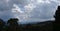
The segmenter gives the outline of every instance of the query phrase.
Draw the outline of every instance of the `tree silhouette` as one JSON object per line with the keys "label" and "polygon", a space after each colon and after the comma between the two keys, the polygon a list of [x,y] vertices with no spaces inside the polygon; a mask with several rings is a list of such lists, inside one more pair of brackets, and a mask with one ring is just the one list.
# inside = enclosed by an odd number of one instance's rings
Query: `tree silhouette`
{"label": "tree silhouette", "polygon": [[60,6],[58,6],[57,10],[54,17],[55,17],[54,29],[54,31],[59,31],[60,23]]}
{"label": "tree silhouette", "polygon": [[0,21],[0,31],[2,31],[3,27],[5,24],[5,23],[1,18]]}
{"label": "tree silhouette", "polygon": [[55,14],[55,16],[54,16],[56,21],[60,20],[60,7],[59,5]]}
{"label": "tree silhouette", "polygon": [[14,25],[18,25],[17,21],[19,20],[16,18],[12,18],[8,20],[7,24],[14,26]]}
{"label": "tree silhouette", "polygon": [[8,20],[7,24],[9,25],[8,30],[9,31],[18,31],[18,21],[17,23],[18,19],[16,18],[12,18]]}

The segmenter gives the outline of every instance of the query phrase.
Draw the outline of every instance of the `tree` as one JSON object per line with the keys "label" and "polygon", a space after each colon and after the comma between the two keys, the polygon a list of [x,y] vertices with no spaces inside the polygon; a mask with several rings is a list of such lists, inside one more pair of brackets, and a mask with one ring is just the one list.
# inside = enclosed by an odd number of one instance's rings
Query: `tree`
{"label": "tree", "polygon": [[18,19],[16,18],[12,18],[8,20],[7,24],[11,25],[15,26],[13,25],[18,25],[18,21],[17,23]]}
{"label": "tree", "polygon": [[54,17],[55,17],[54,27],[54,31],[59,31],[60,23],[60,6],[58,6],[58,8],[56,12]]}
{"label": "tree", "polygon": [[0,21],[0,31],[2,31],[3,27],[4,27],[5,23],[1,18]]}
{"label": "tree", "polygon": [[17,31],[19,26],[18,25],[18,21],[17,23],[18,19],[16,18],[12,18],[8,20],[7,24],[9,25],[8,28],[9,31]]}
{"label": "tree", "polygon": [[54,18],[55,16],[55,20],[58,20],[56,21],[60,20],[60,6],[58,6],[58,8],[56,12]]}

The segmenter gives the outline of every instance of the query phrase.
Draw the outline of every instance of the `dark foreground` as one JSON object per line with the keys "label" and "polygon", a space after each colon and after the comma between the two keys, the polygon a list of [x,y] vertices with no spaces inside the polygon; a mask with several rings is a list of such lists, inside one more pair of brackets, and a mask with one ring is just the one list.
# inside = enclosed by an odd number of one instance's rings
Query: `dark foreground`
{"label": "dark foreground", "polygon": [[4,25],[3,28],[1,25],[0,28],[1,26],[0,31],[53,31],[53,25],[54,21],[47,21],[45,22],[41,22],[29,24],[22,24],[18,25],[17,23],[17,25],[13,23],[12,23],[8,25]]}
{"label": "dark foreground", "polygon": [[55,22],[51,21],[47,21],[45,22],[44,22],[33,24],[21,25],[21,31],[53,31],[53,23]]}

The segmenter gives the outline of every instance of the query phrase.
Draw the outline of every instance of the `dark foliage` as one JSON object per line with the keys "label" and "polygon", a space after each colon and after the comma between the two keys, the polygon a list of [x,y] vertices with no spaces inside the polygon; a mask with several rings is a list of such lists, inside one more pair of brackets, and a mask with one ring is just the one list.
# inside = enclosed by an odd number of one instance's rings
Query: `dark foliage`
{"label": "dark foliage", "polygon": [[55,31],[59,31],[60,29],[60,6],[58,6],[57,10],[54,17],[55,17],[54,28]]}
{"label": "dark foliage", "polygon": [[19,28],[17,20],[18,22],[18,19],[16,18],[10,18],[12,19],[8,20],[7,25],[8,23],[8,27],[7,31],[19,31],[18,28]]}
{"label": "dark foliage", "polygon": [[57,10],[54,17],[55,17],[56,20],[60,20],[60,6],[58,6]]}
{"label": "dark foliage", "polygon": [[0,21],[0,31],[2,31],[3,27],[5,24],[3,20],[1,18]]}

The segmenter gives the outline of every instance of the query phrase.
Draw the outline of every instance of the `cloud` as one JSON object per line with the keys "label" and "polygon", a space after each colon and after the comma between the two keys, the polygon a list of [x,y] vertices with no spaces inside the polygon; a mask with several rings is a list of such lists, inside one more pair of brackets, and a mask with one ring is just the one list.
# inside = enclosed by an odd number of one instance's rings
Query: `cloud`
{"label": "cloud", "polygon": [[5,19],[3,20],[8,20],[10,18],[18,18],[20,23],[30,23],[35,21],[36,22],[41,22],[47,20],[54,20],[54,17],[53,16],[55,13],[59,4],[60,4],[60,0],[5,0],[7,1],[3,0],[0,0],[0,18]]}
{"label": "cloud", "polygon": [[12,10],[12,12],[16,12],[15,13],[17,12],[22,13],[25,13],[19,8],[20,7],[15,4],[13,4],[14,9],[13,7]]}

